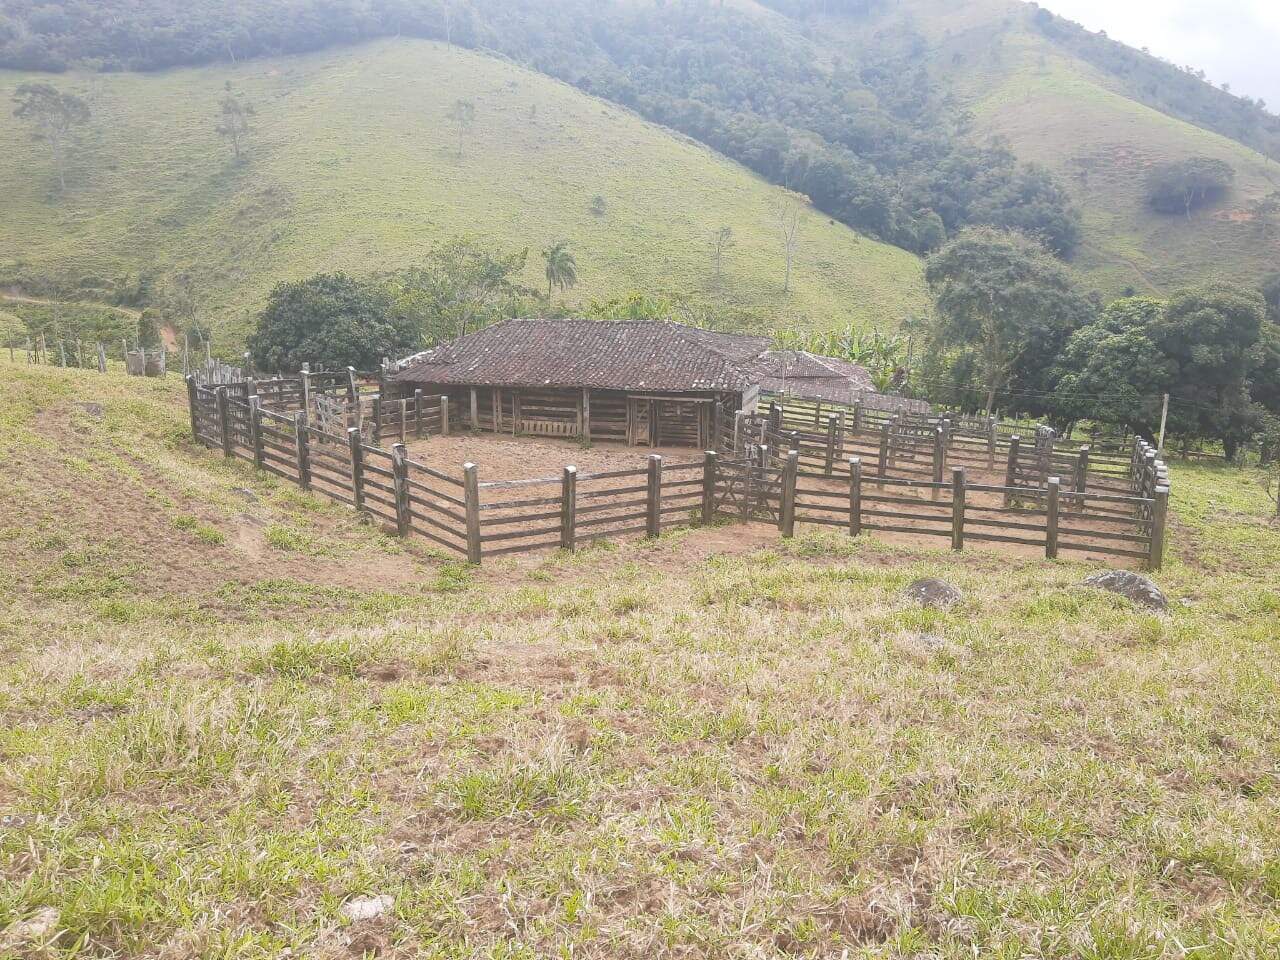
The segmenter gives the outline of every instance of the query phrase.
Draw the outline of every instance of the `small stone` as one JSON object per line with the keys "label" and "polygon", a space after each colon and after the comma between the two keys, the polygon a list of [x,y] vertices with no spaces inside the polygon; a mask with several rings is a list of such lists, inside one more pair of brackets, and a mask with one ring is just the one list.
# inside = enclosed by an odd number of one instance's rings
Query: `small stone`
{"label": "small stone", "polygon": [[81,406],[88,415],[97,419],[101,419],[104,411],[102,405],[97,403],[85,403]]}
{"label": "small stone", "polygon": [[905,588],[904,597],[929,609],[948,610],[962,601],[963,596],[957,588],[943,580],[932,578],[916,580]]}
{"label": "small stone", "polygon": [[376,918],[387,912],[394,905],[394,898],[388,895],[382,895],[374,897],[359,897],[349,901],[342,906],[341,911],[347,918],[355,922],[371,920]]}
{"label": "small stone", "polygon": [[1167,597],[1153,581],[1134,572],[1117,570],[1093,575],[1083,581],[1084,586],[1109,592],[1125,597],[1134,603],[1152,610],[1163,612],[1168,610],[1169,604]]}
{"label": "small stone", "polygon": [[55,930],[60,916],[57,909],[50,907],[43,907],[28,919],[12,923],[0,936],[0,948],[15,949],[42,940]]}
{"label": "small stone", "polygon": [[236,488],[232,491],[248,502],[253,503],[259,502],[259,499],[254,492],[247,488]]}

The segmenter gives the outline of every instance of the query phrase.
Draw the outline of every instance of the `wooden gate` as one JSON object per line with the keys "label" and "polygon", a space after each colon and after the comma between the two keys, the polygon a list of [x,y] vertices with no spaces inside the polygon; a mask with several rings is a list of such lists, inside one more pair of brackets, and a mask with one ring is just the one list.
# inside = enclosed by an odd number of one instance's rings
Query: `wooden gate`
{"label": "wooden gate", "polygon": [[719,514],[727,514],[745,520],[763,520],[776,523],[780,521],[783,480],[783,472],[780,468],[766,467],[753,460],[743,459],[728,459],[717,462],[714,489],[715,511]]}

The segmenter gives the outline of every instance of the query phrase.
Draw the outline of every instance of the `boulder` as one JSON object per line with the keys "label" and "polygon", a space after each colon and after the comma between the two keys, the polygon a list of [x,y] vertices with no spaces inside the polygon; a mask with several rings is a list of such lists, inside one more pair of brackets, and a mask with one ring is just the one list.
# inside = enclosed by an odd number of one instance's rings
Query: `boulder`
{"label": "boulder", "polygon": [[948,610],[963,600],[963,596],[957,588],[945,581],[934,578],[916,580],[905,588],[904,594],[907,599],[929,609]]}
{"label": "boulder", "polygon": [[1132,572],[1116,570],[1093,575],[1083,580],[1083,585],[1090,588],[1104,590],[1124,597],[1136,604],[1151,610],[1163,612],[1168,610],[1169,603],[1167,598],[1157,585],[1148,578]]}

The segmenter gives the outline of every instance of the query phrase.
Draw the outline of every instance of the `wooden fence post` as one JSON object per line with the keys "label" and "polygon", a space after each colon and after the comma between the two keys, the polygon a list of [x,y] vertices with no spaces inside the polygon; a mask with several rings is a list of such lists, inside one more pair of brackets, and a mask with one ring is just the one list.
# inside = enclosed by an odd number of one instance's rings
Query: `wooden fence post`
{"label": "wooden fence post", "polygon": [[703,473],[703,483],[702,514],[701,521],[704,526],[709,525],[713,522],[715,514],[715,493],[718,459],[716,451],[707,451],[704,456]]}
{"label": "wooden fence post", "polygon": [[361,431],[359,427],[350,427],[347,432],[351,463],[351,471],[353,502],[354,509],[358,512],[362,512],[364,508],[363,448]]}
{"label": "wooden fence post", "polygon": [[422,439],[424,435],[423,424],[423,392],[420,388],[415,390],[414,395],[415,423],[415,434],[417,439]]}
{"label": "wooden fence post", "polygon": [[[1088,478],[1090,468],[1091,450],[1090,445],[1082,445],[1079,451],[1076,470],[1076,492],[1082,494],[1087,492]],[[1083,504],[1083,500],[1079,503]]]}
{"label": "wooden fence post", "polygon": [[838,422],[836,416],[829,416],[827,424],[825,471],[826,476],[833,476],[837,445],[837,430]]}
{"label": "wooden fence post", "polygon": [[574,466],[566,466],[563,471],[562,484],[561,527],[561,548],[570,552],[574,552],[576,547],[576,494],[578,469]]}
{"label": "wooden fence post", "polygon": [[480,497],[477,465],[467,462],[463,467],[464,475],[464,497],[466,521],[467,549],[468,562],[478,566],[482,560],[482,553],[480,515]]}
{"label": "wooden fence post", "polygon": [[449,411],[449,399],[447,395],[443,395],[440,399],[441,423],[441,436],[447,436],[450,434]]}
{"label": "wooden fence post", "polygon": [[1057,477],[1050,477],[1047,482],[1046,554],[1046,559],[1056,559],[1058,555],[1059,524],[1061,479]]}
{"label": "wooden fence post", "polygon": [[404,443],[397,443],[391,447],[394,497],[396,508],[396,521],[397,535],[403,538],[409,536],[410,524],[410,512],[407,453]]}
{"label": "wooden fence post", "polygon": [[477,388],[471,386],[470,391],[470,430],[474,433],[480,431],[478,407],[478,395]]}
{"label": "wooden fence post", "polygon": [[995,464],[998,441],[997,420],[993,417],[989,417],[987,427],[988,434],[987,438],[988,446],[988,470],[995,470]]}
{"label": "wooden fence post", "polygon": [[891,440],[890,434],[891,428],[891,423],[887,421],[881,427],[878,471],[879,481],[878,488],[883,490],[888,471],[888,463]]}
{"label": "wooden fence post", "polygon": [[1147,567],[1152,571],[1159,571],[1163,565],[1169,495],[1169,488],[1165,486],[1156,487],[1152,509],[1150,554]]}
{"label": "wooden fence post", "polygon": [[649,457],[648,466],[647,501],[647,524],[646,537],[652,539],[661,535],[661,497],[663,474],[663,459],[661,455],[654,454]]}
{"label": "wooden fence post", "polygon": [[225,387],[220,387],[216,393],[216,406],[221,447],[226,458],[231,458],[233,454],[232,441],[229,426],[227,392]]}
{"label": "wooden fence post", "polygon": [[407,398],[399,400],[399,440],[401,445],[405,444],[406,439],[408,404]]}
{"label": "wooden fence post", "polygon": [[850,481],[849,486],[849,517],[848,524],[850,537],[858,537],[862,534],[861,503],[862,469],[861,459],[857,457],[849,458]]}
{"label": "wooden fence post", "polygon": [[[105,346],[101,341],[97,345],[97,350],[98,372],[104,374],[107,372],[107,360]],[[11,359],[12,361],[12,347],[10,347]]]}
{"label": "wooden fence post", "polygon": [[744,411],[740,410],[735,413],[734,424],[734,446],[732,451],[734,456],[740,456],[744,450],[744,423],[746,415]]}
{"label": "wooden fence post", "polygon": [[1006,491],[1004,495],[1004,507],[1010,507],[1012,500],[1011,490],[1015,485],[1021,438],[1017,434],[1011,438],[1009,450],[1005,481]]}
{"label": "wooden fence post", "polygon": [[946,429],[942,426],[935,428],[932,471],[934,487],[932,493],[932,499],[936,501],[940,499],[941,493],[941,486],[944,480],[946,452]]}
{"label": "wooden fence post", "polygon": [[853,410],[853,419],[852,430],[856,433],[860,431],[863,425],[863,405],[860,398],[855,404]]}
{"label": "wooden fence post", "polygon": [[202,442],[199,433],[198,413],[197,406],[198,402],[196,381],[194,376],[188,376],[186,379],[188,394],[190,419],[190,425],[194,442]]}
{"label": "wooden fence post", "polygon": [[380,444],[382,439],[382,399],[380,394],[373,398],[373,444],[376,445]]}
{"label": "wooden fence post", "polygon": [[310,448],[306,413],[300,412],[295,415],[295,441],[299,487],[303,490],[310,490],[311,482],[310,459]]}
{"label": "wooden fence post", "polygon": [[309,364],[303,363],[299,374],[300,380],[301,403],[303,412],[309,412],[311,408],[311,386],[310,379]]}
{"label": "wooden fence post", "polygon": [[793,449],[788,452],[783,471],[781,497],[779,527],[784,538],[790,538],[794,537],[799,454],[797,450]]}
{"label": "wooden fence post", "polygon": [[952,546],[954,550],[960,551],[964,550],[965,522],[965,516],[967,495],[966,488],[966,473],[964,467],[955,467],[952,471]]}
{"label": "wooden fence post", "polygon": [[261,398],[254,395],[251,399],[248,413],[249,431],[255,468],[263,469],[265,457],[261,420]]}

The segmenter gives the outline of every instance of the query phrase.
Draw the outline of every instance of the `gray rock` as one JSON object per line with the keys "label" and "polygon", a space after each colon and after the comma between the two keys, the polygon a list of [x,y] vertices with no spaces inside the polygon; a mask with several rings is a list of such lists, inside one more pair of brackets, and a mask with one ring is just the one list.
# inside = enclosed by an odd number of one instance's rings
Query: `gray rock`
{"label": "gray rock", "polygon": [[964,600],[963,596],[957,588],[943,580],[931,578],[914,581],[903,590],[906,598],[926,608],[942,610],[947,610]]}
{"label": "gray rock", "polygon": [[1125,597],[1134,603],[1152,610],[1163,612],[1168,610],[1169,603],[1167,597],[1153,581],[1141,575],[1128,571],[1115,570],[1090,576],[1083,581],[1084,586],[1109,592]]}
{"label": "gray rock", "polygon": [[247,488],[236,488],[232,491],[250,503],[258,503],[259,499],[253,491]]}

